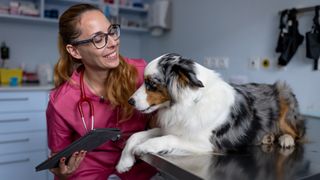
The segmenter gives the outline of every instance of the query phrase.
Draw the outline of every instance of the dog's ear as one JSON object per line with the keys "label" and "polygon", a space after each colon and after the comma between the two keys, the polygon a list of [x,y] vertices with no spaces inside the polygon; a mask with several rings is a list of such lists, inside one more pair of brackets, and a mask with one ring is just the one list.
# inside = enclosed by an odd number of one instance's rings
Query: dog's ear
{"label": "dog's ear", "polygon": [[203,83],[197,78],[195,70],[195,65],[193,61],[184,59],[180,59],[178,63],[173,64],[171,68],[171,73],[173,73],[177,80],[177,83],[182,87],[188,86],[193,87],[204,87]]}

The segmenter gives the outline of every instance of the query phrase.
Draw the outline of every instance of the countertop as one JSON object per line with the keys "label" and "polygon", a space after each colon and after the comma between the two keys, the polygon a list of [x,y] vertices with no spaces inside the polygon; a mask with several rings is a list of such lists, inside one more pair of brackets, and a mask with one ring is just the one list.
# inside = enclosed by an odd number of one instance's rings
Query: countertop
{"label": "countertop", "polygon": [[320,180],[320,138],[319,134],[320,126],[320,118],[307,116],[307,135],[306,135],[308,142],[302,145],[297,146],[293,149],[282,149],[277,146],[266,146],[264,147],[258,146],[250,148],[244,153],[236,153],[227,155],[209,154],[186,156],[166,156],[151,154],[146,154],[141,157],[142,160],[157,168],[161,174],[162,177],[167,180],[196,180],[200,179],[209,180],[234,180],[238,179],[245,180],[293,180],[297,179],[314,180]]}
{"label": "countertop", "polygon": [[10,91],[8,92],[17,91],[47,91],[51,90],[54,86],[51,84],[46,85],[30,84],[31,85],[27,85],[11,86],[4,86],[0,85],[0,92],[6,92]]}

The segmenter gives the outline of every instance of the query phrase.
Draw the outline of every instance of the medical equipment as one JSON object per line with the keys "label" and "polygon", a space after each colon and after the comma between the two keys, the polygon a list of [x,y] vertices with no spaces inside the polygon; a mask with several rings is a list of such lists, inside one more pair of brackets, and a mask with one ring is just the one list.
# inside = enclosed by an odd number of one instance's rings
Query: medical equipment
{"label": "medical equipment", "polygon": [[91,120],[91,130],[95,129],[94,128],[94,108],[92,103],[88,97],[87,97],[85,92],[83,79],[84,73],[84,69],[82,69],[80,73],[80,93],[81,91],[80,99],[77,106],[78,106],[79,114],[80,112],[82,122],[87,133],[88,131],[88,129],[85,120],[82,105],[83,107],[83,103],[87,103],[89,105],[89,109]]}

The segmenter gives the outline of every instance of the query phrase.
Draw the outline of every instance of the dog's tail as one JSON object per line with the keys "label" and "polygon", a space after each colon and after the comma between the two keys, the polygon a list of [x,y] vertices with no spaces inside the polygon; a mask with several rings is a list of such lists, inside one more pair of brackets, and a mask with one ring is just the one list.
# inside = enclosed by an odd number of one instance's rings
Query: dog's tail
{"label": "dog's tail", "polygon": [[305,133],[305,121],[301,114],[300,114],[298,102],[295,95],[292,91],[292,90],[289,86],[289,85],[284,82],[277,81],[274,85],[276,88],[278,92],[280,110],[279,123],[280,130],[284,133],[289,134],[293,137],[300,140],[304,137]]}

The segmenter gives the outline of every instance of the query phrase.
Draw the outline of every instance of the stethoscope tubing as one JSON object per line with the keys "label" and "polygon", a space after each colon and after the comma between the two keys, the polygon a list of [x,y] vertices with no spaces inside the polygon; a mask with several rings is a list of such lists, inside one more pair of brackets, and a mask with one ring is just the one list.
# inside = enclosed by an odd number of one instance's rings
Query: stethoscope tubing
{"label": "stethoscope tubing", "polygon": [[86,95],[84,85],[84,79],[83,81],[84,73],[84,69],[82,69],[80,73],[80,100],[78,102],[77,107],[78,105],[78,110],[80,114],[83,125],[87,133],[88,131],[87,124],[86,124],[84,115],[82,105],[83,107],[83,103],[87,103],[89,105],[89,109],[91,120],[91,130],[95,129],[94,128],[94,107],[91,101]]}

